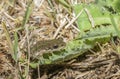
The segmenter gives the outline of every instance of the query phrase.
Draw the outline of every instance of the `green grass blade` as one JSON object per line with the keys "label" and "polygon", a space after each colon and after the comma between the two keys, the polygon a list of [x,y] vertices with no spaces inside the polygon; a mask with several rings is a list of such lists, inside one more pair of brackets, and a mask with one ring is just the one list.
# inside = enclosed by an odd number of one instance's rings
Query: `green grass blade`
{"label": "green grass blade", "polygon": [[[58,0],[59,3],[63,5],[64,7],[68,8],[72,7],[65,1],[67,0]],[[56,1],[57,1],[57,0],[56,0]]]}
{"label": "green grass blade", "polygon": [[18,39],[17,32],[15,32],[14,35],[14,40],[15,38],[14,45],[14,51],[13,58],[17,63],[18,59]]}
{"label": "green grass blade", "polygon": [[48,2],[48,3],[52,9],[54,8],[51,0],[47,0]]}
{"label": "green grass blade", "polygon": [[25,13],[24,19],[22,25],[22,27],[25,27],[25,25],[28,21],[33,8],[33,3],[34,2],[30,1],[27,7],[27,9]]}
{"label": "green grass blade", "polygon": [[117,24],[116,23],[114,17],[113,19],[113,15],[110,15],[110,18],[113,26],[119,38],[120,38],[120,31]]}

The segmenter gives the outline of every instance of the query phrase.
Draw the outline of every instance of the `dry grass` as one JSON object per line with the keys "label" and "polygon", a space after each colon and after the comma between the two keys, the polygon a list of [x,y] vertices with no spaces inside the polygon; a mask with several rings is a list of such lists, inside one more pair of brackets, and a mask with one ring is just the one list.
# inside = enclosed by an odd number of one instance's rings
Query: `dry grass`
{"label": "dry grass", "polygon": [[[68,27],[66,30],[65,27],[74,17],[72,13],[63,6],[65,5],[60,5],[60,4],[54,1],[46,0],[38,0],[39,2],[35,2],[36,0],[35,0],[32,4],[30,0],[24,0],[18,1],[14,0],[8,1],[10,0],[6,0],[4,1],[0,1],[0,36],[0,51],[1,61],[1,68],[0,72],[3,73],[3,71],[5,72],[12,73],[9,77],[17,79],[22,77],[24,74],[24,78],[28,79],[30,76],[30,67],[29,69],[30,57],[31,53],[30,52],[30,46],[35,42],[41,40],[46,40],[53,39],[61,37],[63,38],[65,42],[74,38],[77,34],[76,30],[80,31],[73,25],[73,22],[71,23],[73,27]],[[4,64],[8,63],[10,68],[7,69],[7,66],[9,66]],[[69,3],[73,2],[72,0],[67,2],[69,2]],[[27,55],[26,52],[26,51],[28,51]],[[22,76],[19,75],[21,74]],[[6,58],[7,56],[7,60]],[[9,56],[9,60],[8,58]]]}
{"label": "dry grass", "polygon": [[[106,49],[104,48],[102,53],[99,53],[100,51],[96,54],[92,54],[92,56],[88,56],[88,58],[81,62],[77,60],[71,62],[67,62],[67,63],[71,63],[70,68],[69,67],[61,68],[64,70],[60,71],[58,68],[60,66],[57,66],[57,71],[50,73],[47,71],[45,71],[46,75],[42,75],[44,74],[41,69],[41,72],[39,72],[35,69],[30,68],[29,65],[31,61],[30,60],[31,53],[30,49],[31,45],[40,40],[48,40],[57,38],[62,37],[66,43],[70,40],[75,38],[80,31],[76,26],[75,21],[77,17],[74,16],[74,13],[67,8],[65,6],[58,3],[57,0],[41,0],[41,2],[34,2],[29,5],[31,6],[27,8],[30,2],[30,0],[1,0],[0,3],[0,78],[7,79],[33,79],[38,78],[45,79],[45,77],[47,77],[51,79],[78,79],[85,79],[83,78],[89,79],[93,79],[95,78],[89,76],[89,74],[95,74],[96,71],[99,74],[105,69],[101,69],[100,68],[101,72],[98,72],[96,65],[100,64],[100,67],[106,68],[106,72],[102,74],[103,78],[105,77],[105,73],[112,74],[111,72],[116,72],[112,75],[107,75],[106,78],[117,78],[116,76],[118,75],[119,71],[119,65],[115,63],[119,58],[116,57],[116,55],[111,57],[113,57],[112,61],[110,57],[113,53],[112,54],[113,48]],[[74,4],[83,1],[87,1],[87,2],[92,1],[94,0],[67,0],[69,4]],[[90,70],[88,71],[86,70],[91,68],[88,67],[92,67],[91,69],[96,69],[94,70]],[[103,60],[99,60],[99,58],[103,58]],[[108,71],[110,70],[113,69],[113,71],[109,72]],[[96,79],[98,76],[100,75],[96,75]],[[29,11],[26,13],[27,9]],[[107,60],[106,56],[107,57],[109,58]],[[116,68],[114,70],[113,66],[114,67]],[[38,0],[33,0],[36,1]],[[36,74],[33,73],[35,72]]]}

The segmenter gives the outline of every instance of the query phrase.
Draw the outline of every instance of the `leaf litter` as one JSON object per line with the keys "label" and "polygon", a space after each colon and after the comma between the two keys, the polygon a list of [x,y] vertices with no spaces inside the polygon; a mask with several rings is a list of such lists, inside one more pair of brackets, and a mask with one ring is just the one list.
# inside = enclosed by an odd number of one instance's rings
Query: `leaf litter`
{"label": "leaf litter", "polygon": [[[69,61],[66,61],[65,63],[53,65],[43,66],[40,67],[40,70],[30,68],[29,75],[29,79],[36,79],[40,77],[43,79],[115,79],[120,78],[120,57],[118,51],[117,53],[112,44],[108,43],[104,45],[99,45],[95,48],[91,50],[91,49],[83,55]],[[0,78],[7,79],[14,78],[18,79],[19,77],[18,76],[19,74],[17,70],[14,70],[17,68],[22,74],[26,74],[24,70],[26,66],[26,55],[25,51],[27,50],[26,44],[27,46],[27,39],[26,41],[27,36],[26,32],[23,28],[22,31],[20,27],[22,25],[22,21],[24,17],[23,17],[25,13],[28,0],[24,0],[18,1],[10,0],[14,2],[9,2],[9,0],[4,0],[6,1],[1,1],[0,12],[0,23],[1,21],[0,28],[0,74]],[[75,23],[70,23],[74,26],[71,26],[66,29],[65,27],[71,20],[72,22],[73,17],[67,15],[71,15],[65,10],[65,8],[54,1],[52,0],[54,7],[52,8],[48,5],[47,0],[42,0],[40,5],[39,7],[37,3],[37,7],[33,6],[34,8],[30,16],[28,21],[25,25],[25,26],[29,26],[28,29],[30,29],[29,32],[30,38],[30,42],[35,42],[41,40],[47,40],[55,38],[62,37],[65,41],[66,42],[75,38],[79,32],[79,30],[75,27]],[[23,63],[19,63],[19,66],[16,66],[15,63],[10,55],[9,50],[10,50],[7,41],[5,37],[5,34],[2,27],[2,22],[4,21],[6,22],[6,26],[8,30],[13,43],[14,40],[13,35],[16,30],[17,30],[18,37],[18,41],[20,52],[22,53],[20,61],[24,62]],[[68,0],[69,3],[71,3],[75,0]],[[90,0],[81,0],[84,1],[92,1]],[[38,71],[40,71],[40,74],[38,74]],[[64,18],[68,17],[67,18],[67,19]]]}

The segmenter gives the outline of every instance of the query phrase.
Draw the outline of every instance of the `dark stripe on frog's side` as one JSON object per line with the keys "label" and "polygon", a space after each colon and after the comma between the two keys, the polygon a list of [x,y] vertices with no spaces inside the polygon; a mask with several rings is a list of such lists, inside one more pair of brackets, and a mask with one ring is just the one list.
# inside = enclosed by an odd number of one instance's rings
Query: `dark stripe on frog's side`
{"label": "dark stripe on frog's side", "polygon": [[50,50],[58,49],[65,46],[67,44],[62,40],[64,39],[59,38],[57,39],[47,40],[39,41],[34,45],[32,46],[31,51],[33,52],[37,52],[43,50],[47,50],[45,51]]}

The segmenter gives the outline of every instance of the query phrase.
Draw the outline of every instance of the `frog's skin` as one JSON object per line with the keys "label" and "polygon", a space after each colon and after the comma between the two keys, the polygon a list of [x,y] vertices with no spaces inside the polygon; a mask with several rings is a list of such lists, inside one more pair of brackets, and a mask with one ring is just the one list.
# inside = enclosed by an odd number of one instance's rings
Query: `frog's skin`
{"label": "frog's skin", "polygon": [[59,50],[65,46],[66,44],[63,40],[62,38],[58,38],[58,39],[47,40],[39,41],[37,43],[31,47],[31,53],[32,51],[33,55],[37,55],[35,54],[40,55],[41,55],[46,52],[50,52],[56,50],[54,51]]}

